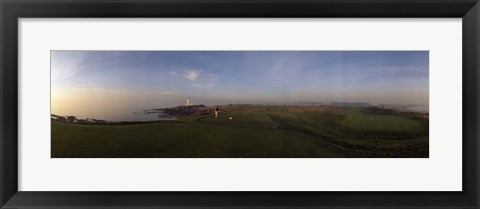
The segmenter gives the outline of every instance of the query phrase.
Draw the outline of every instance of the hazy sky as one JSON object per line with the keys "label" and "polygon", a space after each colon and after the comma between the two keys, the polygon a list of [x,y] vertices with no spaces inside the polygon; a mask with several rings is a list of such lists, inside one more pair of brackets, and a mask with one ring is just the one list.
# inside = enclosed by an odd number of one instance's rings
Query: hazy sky
{"label": "hazy sky", "polygon": [[294,103],[302,101],[315,102],[356,102],[421,105],[428,105],[429,78],[428,51],[209,51],[51,51],[52,113],[63,114],[73,114],[68,112],[112,110],[151,108],[183,105],[187,96],[191,97],[193,103],[210,105],[217,104],[244,103],[266,104],[275,103]]}

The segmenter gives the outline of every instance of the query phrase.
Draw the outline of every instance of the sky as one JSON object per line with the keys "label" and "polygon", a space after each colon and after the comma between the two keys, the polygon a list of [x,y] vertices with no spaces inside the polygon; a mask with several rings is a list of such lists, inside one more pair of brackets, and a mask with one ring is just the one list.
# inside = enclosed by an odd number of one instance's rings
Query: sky
{"label": "sky", "polygon": [[217,105],[242,103],[261,104],[295,104],[301,102],[360,102],[399,105],[429,105],[429,51],[51,51],[51,59],[52,113],[57,114],[97,115],[103,112],[113,112],[138,110],[185,105],[186,97],[190,97],[193,104]]}

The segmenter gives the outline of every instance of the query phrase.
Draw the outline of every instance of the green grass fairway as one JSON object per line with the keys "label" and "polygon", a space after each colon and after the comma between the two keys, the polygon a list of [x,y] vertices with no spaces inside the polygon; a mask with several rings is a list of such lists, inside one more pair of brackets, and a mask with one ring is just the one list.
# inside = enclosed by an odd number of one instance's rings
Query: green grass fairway
{"label": "green grass fairway", "polygon": [[343,121],[346,126],[353,129],[363,131],[395,131],[399,132],[403,131],[416,130],[421,126],[420,122],[404,117],[393,115],[373,115],[361,113],[351,114]]}
{"label": "green grass fairway", "polygon": [[188,116],[178,121],[165,121],[137,124],[113,124],[109,125],[91,124],[81,124],[56,121],[52,121],[52,158],[128,158],[132,157],[143,158],[161,157],[178,158],[211,158],[250,157],[262,158],[267,157],[310,158],[333,157],[428,157],[428,119],[419,118],[407,113],[398,113],[387,115],[377,115],[363,112],[358,108],[314,107],[259,106],[253,105],[236,105],[222,110],[218,118],[207,115]]}
{"label": "green grass fairway", "polygon": [[[252,112],[230,112],[227,114],[221,114],[217,119],[213,116],[200,118],[197,122],[208,124],[215,126],[230,127],[234,128],[257,129],[262,129],[271,130],[273,125],[275,125],[275,122],[271,120],[271,119],[266,113]],[[232,117],[232,119],[229,118]]]}
{"label": "green grass fairway", "polygon": [[133,125],[86,125],[57,122],[52,122],[52,157],[59,157],[288,157],[292,156],[299,157],[327,157],[335,154],[316,145],[313,138],[292,132],[257,127],[254,123],[250,124],[240,122],[241,128],[235,128],[224,125],[219,126],[201,122],[163,122]]}

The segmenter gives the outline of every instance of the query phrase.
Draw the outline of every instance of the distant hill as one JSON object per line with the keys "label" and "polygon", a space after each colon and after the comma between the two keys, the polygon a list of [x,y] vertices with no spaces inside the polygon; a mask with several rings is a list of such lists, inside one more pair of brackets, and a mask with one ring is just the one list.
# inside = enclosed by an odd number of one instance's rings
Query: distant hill
{"label": "distant hill", "polygon": [[313,102],[305,101],[301,101],[297,103],[298,105],[307,106],[317,106],[324,105],[324,103],[320,102]]}
{"label": "distant hill", "polygon": [[306,106],[316,106],[327,105],[334,106],[359,107],[367,107],[372,105],[368,103],[352,102],[333,102],[329,103],[317,102],[305,101],[301,101],[296,103],[297,105]]}
{"label": "distant hill", "polygon": [[364,103],[352,102],[353,103],[347,102],[333,102],[329,105],[336,106],[346,106],[361,107],[372,106],[368,103]]}

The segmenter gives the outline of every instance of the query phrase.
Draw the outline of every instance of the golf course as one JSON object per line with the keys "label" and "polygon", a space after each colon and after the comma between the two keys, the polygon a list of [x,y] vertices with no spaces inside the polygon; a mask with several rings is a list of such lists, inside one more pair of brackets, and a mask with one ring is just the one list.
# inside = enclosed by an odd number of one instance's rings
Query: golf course
{"label": "golf course", "polygon": [[429,118],[416,112],[401,111],[372,107],[344,107],[323,105],[319,106],[263,105],[225,105],[221,107],[217,118],[211,113],[211,107],[202,106],[190,107],[178,107],[172,111],[177,120],[162,120],[138,123],[82,123],[52,120],[51,125],[51,158],[58,158],[424,158],[429,157]]}

